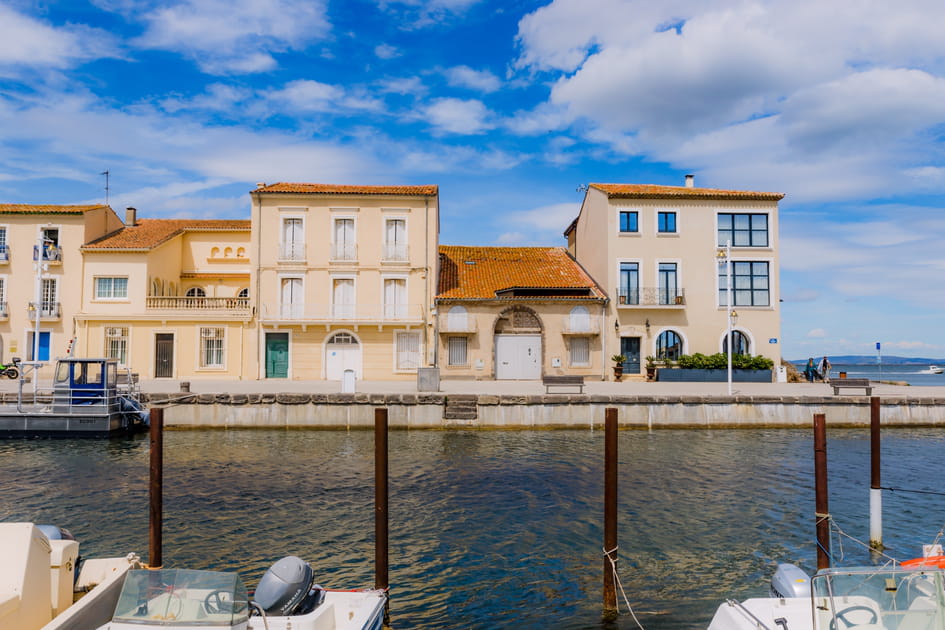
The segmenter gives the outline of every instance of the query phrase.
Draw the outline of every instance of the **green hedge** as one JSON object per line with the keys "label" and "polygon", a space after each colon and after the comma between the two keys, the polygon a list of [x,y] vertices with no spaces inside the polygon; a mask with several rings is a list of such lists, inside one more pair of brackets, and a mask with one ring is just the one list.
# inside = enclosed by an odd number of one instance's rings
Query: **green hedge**
{"label": "green hedge", "polygon": [[[727,369],[728,361],[727,353],[718,353],[711,355],[706,355],[699,353],[691,355],[682,355],[678,361],[678,367],[685,369]],[[733,369],[761,370],[772,369],[774,364],[773,360],[760,355],[754,356],[737,354],[732,356],[732,363]]]}

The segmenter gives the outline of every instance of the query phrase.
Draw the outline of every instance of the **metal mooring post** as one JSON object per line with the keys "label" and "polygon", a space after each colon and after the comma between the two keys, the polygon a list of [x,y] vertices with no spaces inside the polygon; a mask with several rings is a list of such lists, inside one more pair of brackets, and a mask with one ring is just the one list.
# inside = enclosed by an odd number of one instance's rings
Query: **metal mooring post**
{"label": "metal mooring post", "polygon": [[817,565],[818,569],[830,568],[829,513],[827,483],[826,421],[824,413],[814,414],[813,420],[814,428],[814,457],[815,479],[815,513],[817,548]]}
{"label": "metal mooring post", "polygon": [[617,604],[615,578],[615,565],[617,554],[617,509],[618,457],[617,434],[617,409],[608,407],[605,411],[605,449],[604,486],[604,548],[603,571],[603,615],[605,619],[614,619],[617,615]]}
{"label": "metal mooring post", "polygon": [[872,549],[879,550],[884,549],[882,538],[882,500],[881,477],[881,446],[880,423],[880,398],[874,395],[870,400],[871,473],[870,496],[870,540],[869,544]]}
{"label": "metal mooring post", "polygon": [[149,564],[152,569],[161,568],[163,563],[162,556],[162,530],[163,494],[163,408],[151,408],[150,413],[150,459],[149,492]]}
{"label": "metal mooring post", "polygon": [[[375,581],[375,589],[389,589],[388,529],[389,525],[388,502],[388,409],[378,407],[375,411],[375,561],[376,576]],[[389,625],[389,604],[385,604],[385,613],[384,626]]]}

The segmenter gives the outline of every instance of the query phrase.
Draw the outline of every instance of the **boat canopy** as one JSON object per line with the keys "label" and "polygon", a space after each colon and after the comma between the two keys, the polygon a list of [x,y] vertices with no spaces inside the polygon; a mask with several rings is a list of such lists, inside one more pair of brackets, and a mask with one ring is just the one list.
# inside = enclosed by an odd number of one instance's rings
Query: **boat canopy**
{"label": "boat canopy", "polygon": [[58,360],[54,380],[54,386],[85,389],[107,389],[114,388],[117,383],[117,373],[118,363],[117,359],[95,358],[86,359],[69,358]]}

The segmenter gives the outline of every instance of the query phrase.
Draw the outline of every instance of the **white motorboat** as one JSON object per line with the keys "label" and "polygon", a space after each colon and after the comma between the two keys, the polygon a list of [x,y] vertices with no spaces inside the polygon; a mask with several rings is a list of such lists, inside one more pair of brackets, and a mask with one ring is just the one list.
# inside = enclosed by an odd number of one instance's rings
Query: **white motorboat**
{"label": "white motorboat", "polygon": [[117,603],[125,577],[130,569],[140,567],[139,558],[134,553],[120,558],[87,559],[79,563],[79,545],[66,530],[50,526],[37,526],[32,523],[0,523],[0,628],[14,630],[86,630],[94,628],[110,619]]}
{"label": "white motorboat", "polygon": [[929,367],[929,371],[934,374],[941,374],[945,372],[945,368],[940,367],[936,365],[930,365]]}
{"label": "white motorboat", "polygon": [[146,630],[150,628],[165,630],[191,630],[195,628],[224,628],[234,630],[382,630],[387,594],[381,590],[341,591],[322,588],[314,582],[314,573],[309,564],[293,555],[278,561],[264,574],[252,599],[248,598],[247,591],[238,574],[227,572],[169,569],[131,571],[127,576],[112,620],[98,630]]}
{"label": "white motorboat", "polygon": [[772,579],[770,597],[749,599],[739,602],[731,599],[719,606],[707,630],[945,630],[945,572],[938,568],[868,567],[822,570],[811,578],[794,565],[781,564]]}

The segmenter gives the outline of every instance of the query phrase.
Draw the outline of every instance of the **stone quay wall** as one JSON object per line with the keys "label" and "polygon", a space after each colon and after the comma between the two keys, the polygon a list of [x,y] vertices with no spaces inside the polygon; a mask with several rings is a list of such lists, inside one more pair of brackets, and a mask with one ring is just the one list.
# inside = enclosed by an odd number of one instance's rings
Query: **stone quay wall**
{"label": "stone quay wall", "polygon": [[[809,397],[787,396],[651,396],[555,394],[549,395],[460,395],[436,393],[402,394],[271,394],[174,394],[149,394],[143,397],[149,405],[164,407],[164,425],[173,428],[267,428],[366,429],[374,426],[374,409],[387,407],[390,427],[400,429],[451,429],[455,428],[490,429],[583,428],[603,425],[605,408],[617,408],[620,427],[639,429],[809,427],[814,413],[824,413],[830,426],[868,427],[870,420],[870,397],[863,396]],[[945,426],[945,399],[889,397],[881,399],[880,415],[883,426]]]}

